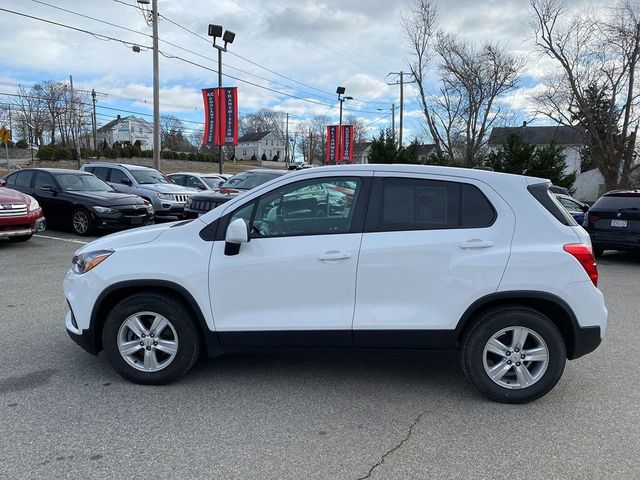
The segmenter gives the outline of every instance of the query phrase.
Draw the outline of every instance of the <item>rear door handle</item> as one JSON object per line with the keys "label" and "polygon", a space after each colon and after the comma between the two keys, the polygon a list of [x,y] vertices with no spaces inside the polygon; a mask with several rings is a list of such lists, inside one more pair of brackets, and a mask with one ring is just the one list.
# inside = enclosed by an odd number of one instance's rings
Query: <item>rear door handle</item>
{"label": "rear door handle", "polygon": [[464,249],[487,248],[492,246],[495,244],[491,241],[473,240],[471,240],[466,242],[459,244],[460,248]]}
{"label": "rear door handle", "polygon": [[319,255],[318,260],[323,261],[336,261],[348,259],[351,257],[351,254],[345,252],[335,251],[328,251],[323,254]]}

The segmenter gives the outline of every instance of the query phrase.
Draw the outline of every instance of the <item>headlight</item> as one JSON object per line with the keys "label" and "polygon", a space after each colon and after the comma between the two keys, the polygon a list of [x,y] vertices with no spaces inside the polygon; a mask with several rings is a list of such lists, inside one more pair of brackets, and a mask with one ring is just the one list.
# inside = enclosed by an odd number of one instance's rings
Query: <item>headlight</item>
{"label": "headlight", "polygon": [[32,197],[30,197],[30,202],[28,206],[28,211],[34,211],[40,208],[40,206],[36,199]]}
{"label": "headlight", "polygon": [[154,213],[154,209],[151,203],[147,201],[145,201],[145,205],[147,209],[148,213],[152,214]]}
{"label": "headlight", "polygon": [[108,258],[115,251],[111,250],[98,250],[96,251],[88,252],[73,256],[72,262],[73,266],[73,272],[80,274],[86,273],[94,268]]}
{"label": "headlight", "polygon": [[116,213],[119,211],[118,210],[106,207],[97,206],[93,206],[95,207],[92,207],[95,212],[102,214],[111,214]]}
{"label": "headlight", "polygon": [[173,194],[159,193],[158,192],[158,197],[163,200],[174,200],[174,198]]}

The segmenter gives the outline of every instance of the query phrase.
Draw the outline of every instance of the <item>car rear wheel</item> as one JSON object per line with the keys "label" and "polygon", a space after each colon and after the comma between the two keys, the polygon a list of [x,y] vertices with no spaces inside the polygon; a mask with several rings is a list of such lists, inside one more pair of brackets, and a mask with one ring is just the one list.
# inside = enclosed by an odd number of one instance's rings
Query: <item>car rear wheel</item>
{"label": "car rear wheel", "polygon": [[491,400],[503,403],[526,403],[542,397],[554,387],[562,375],[566,361],[566,349],[563,338],[557,327],[543,314],[527,307],[509,306],[485,312],[474,324],[462,340],[461,361],[465,374],[476,388]]}
{"label": "car rear wheel", "polygon": [[198,358],[200,351],[199,331],[194,324],[188,311],[182,303],[175,298],[155,293],[141,293],[128,297],[116,305],[107,316],[102,334],[103,344],[106,355],[115,370],[123,377],[135,383],[158,385],[170,383],[187,372]]}
{"label": "car rear wheel", "polygon": [[79,235],[84,236],[89,235],[93,230],[93,221],[89,212],[83,208],[78,208],[73,212],[72,219],[72,228],[75,233]]}
{"label": "car rear wheel", "polygon": [[27,241],[32,238],[32,234],[28,234],[30,235],[23,235],[19,236],[9,237],[9,240],[12,242],[23,242]]}

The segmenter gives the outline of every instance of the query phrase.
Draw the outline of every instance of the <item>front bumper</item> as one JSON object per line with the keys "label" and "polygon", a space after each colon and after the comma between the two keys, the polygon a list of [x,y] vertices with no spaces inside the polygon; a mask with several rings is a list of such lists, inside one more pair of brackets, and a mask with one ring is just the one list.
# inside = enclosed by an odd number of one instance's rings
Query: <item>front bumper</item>
{"label": "front bumper", "polygon": [[46,227],[46,221],[40,210],[39,217],[33,215],[9,220],[12,222],[8,222],[9,219],[4,219],[3,225],[0,225],[0,238],[18,237],[30,235],[44,231]]}
{"label": "front bumper", "polygon": [[69,336],[75,343],[90,354],[97,355],[98,353],[97,343],[95,337],[91,328],[84,330],[80,330],[73,325],[73,315],[72,311],[68,311],[66,319],[66,329]]}
{"label": "front bumper", "polygon": [[154,223],[155,215],[151,213],[148,213],[144,215],[131,215],[133,216],[124,215],[120,212],[116,213],[112,213],[100,214],[95,212],[91,212],[94,218],[95,226],[100,229],[117,229],[150,225]]}

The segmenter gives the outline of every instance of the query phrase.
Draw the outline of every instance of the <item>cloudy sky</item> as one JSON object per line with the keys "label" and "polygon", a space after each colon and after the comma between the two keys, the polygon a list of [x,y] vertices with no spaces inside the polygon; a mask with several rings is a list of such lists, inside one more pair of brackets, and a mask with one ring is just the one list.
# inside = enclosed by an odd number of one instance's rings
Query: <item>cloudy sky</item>
{"label": "cloudy sky", "polygon": [[[203,119],[200,89],[217,85],[217,56],[206,37],[208,23],[220,24],[237,34],[224,59],[224,69],[226,86],[238,86],[241,114],[268,107],[290,113],[292,124],[316,114],[325,114],[337,120],[336,86],[343,85],[354,99],[345,103],[345,113],[353,113],[367,122],[372,133],[390,124],[391,103],[399,104],[399,88],[386,84],[397,79],[388,72],[406,71],[410,55],[401,25],[402,13],[412,4],[412,0],[159,0],[159,27],[160,47],[161,109],[161,114],[172,114],[185,121],[186,127],[198,129]],[[0,8],[44,19],[115,39],[110,40],[0,10],[0,31],[3,39],[0,60],[0,93],[13,93],[19,84],[28,85],[45,80],[67,81],[72,74],[75,88],[98,91],[98,124],[106,123],[118,113],[139,112],[151,116],[152,74],[151,33],[135,0],[0,0]],[[530,119],[528,94],[535,89],[545,62],[531,52],[534,48],[533,34],[528,26],[528,0],[441,0],[440,5],[440,24],[443,29],[476,42],[487,40],[499,42],[526,61],[526,72],[519,91],[505,99],[505,108],[512,109],[514,122]],[[405,91],[405,139],[420,134],[422,118],[413,87],[409,85]],[[569,5],[576,9],[586,6],[586,0],[569,0]],[[135,44],[141,47],[141,53],[134,53],[130,47]],[[0,102],[6,101],[7,96],[0,95]]]}

